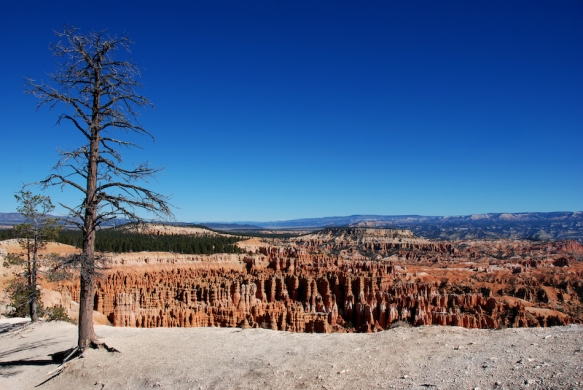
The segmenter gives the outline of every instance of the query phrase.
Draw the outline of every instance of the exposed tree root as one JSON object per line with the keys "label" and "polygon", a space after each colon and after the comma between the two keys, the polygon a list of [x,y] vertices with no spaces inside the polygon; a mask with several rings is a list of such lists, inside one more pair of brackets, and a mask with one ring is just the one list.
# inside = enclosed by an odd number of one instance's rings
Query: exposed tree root
{"label": "exposed tree root", "polygon": [[108,346],[106,343],[96,338],[91,340],[90,347],[94,349],[104,349],[108,352],[116,352],[120,353],[120,351],[113,347]]}
{"label": "exposed tree root", "polygon": [[60,365],[55,369],[47,373],[47,376],[54,374],[60,371],[66,367],[66,363],[73,358],[79,356],[81,356],[82,352],[80,352],[80,348],[79,347],[75,347],[63,360],[61,365]]}

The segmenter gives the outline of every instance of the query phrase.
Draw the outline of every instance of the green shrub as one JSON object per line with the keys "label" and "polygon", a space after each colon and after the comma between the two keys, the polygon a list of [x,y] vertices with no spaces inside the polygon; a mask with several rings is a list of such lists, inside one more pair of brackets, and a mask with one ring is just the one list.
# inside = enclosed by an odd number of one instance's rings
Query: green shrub
{"label": "green shrub", "polygon": [[74,323],[74,321],[68,316],[67,312],[63,307],[59,306],[52,306],[54,307],[50,307],[45,310],[45,314],[47,318],[47,321],[64,321]]}
{"label": "green shrub", "polygon": [[[10,302],[4,314],[8,317],[30,317],[30,299],[32,295],[32,292],[27,285],[26,279],[20,276],[17,276],[11,280],[7,287],[6,291]],[[43,315],[44,311],[42,303],[40,299],[41,292],[38,288],[36,291],[37,301],[37,312],[39,317]]]}

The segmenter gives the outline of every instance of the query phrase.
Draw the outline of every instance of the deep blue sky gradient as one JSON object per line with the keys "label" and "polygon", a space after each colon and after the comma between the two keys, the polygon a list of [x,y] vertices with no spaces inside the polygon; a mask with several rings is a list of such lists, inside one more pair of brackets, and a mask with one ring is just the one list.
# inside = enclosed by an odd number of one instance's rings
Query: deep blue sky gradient
{"label": "deep blue sky gradient", "polygon": [[[258,221],[354,214],[390,214],[453,215],[494,212],[549,211],[583,211],[583,3],[579,1],[396,1],[277,1],[126,2],[122,5],[88,2],[33,2],[4,4],[0,17],[2,56],[0,67],[0,164],[2,168],[0,211],[9,212],[17,208],[13,196],[22,183],[44,179],[57,159],[57,148],[75,147],[82,140],[69,125],[54,126],[60,109],[35,111],[36,99],[24,93],[24,75],[42,80],[55,66],[47,45],[57,40],[51,31],[69,23],[85,31],[106,29],[113,34],[126,33],[136,42],[130,56],[143,70],[144,94],[154,102],[156,109],[142,112],[141,123],[157,137],[154,143],[143,137],[144,150],[124,153],[128,164],[148,160],[167,169],[150,185],[171,197],[179,221]],[[47,192],[57,201],[73,203],[81,197],[71,190]]]}

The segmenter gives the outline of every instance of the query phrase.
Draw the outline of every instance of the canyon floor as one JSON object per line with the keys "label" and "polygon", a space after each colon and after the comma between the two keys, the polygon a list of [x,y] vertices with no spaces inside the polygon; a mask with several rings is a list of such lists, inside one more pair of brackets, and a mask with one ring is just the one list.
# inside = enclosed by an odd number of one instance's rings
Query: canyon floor
{"label": "canyon floor", "polygon": [[49,355],[65,351],[76,344],[76,326],[63,322],[44,322],[22,328],[14,324],[15,319],[2,319],[0,323],[0,389],[145,389],[150,388],[173,389],[252,389],[275,388],[341,389],[345,388],[448,389],[526,389],[583,389],[583,325],[573,325],[561,327],[490,330],[440,326],[402,327],[371,334],[316,334],[283,332],[263,329],[214,328],[160,328],[148,329],[96,326],[96,331],[108,346],[120,351],[87,350],[82,357],[70,361],[61,372],[55,375],[46,375],[58,367]]}

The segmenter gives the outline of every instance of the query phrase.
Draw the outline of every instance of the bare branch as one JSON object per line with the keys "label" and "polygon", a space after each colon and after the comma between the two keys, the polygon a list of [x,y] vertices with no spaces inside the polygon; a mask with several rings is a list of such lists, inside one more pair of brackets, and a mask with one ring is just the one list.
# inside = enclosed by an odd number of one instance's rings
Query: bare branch
{"label": "bare branch", "polygon": [[[124,180],[130,182],[128,181],[144,180],[149,177],[152,177],[163,169],[158,168],[154,168],[150,167],[148,163],[141,163],[135,168],[130,170],[122,168],[118,166],[112,161],[103,157],[99,157],[98,163],[106,165],[112,173],[113,175],[118,176]],[[96,191],[100,191],[111,187],[115,187],[115,185],[110,185],[113,183],[107,183],[98,187]]]}
{"label": "bare branch", "polygon": [[43,180],[39,182],[42,185],[43,189],[53,186],[62,186],[69,185],[73,187],[86,194],[88,194],[86,190],[78,184],[70,180],[66,179],[66,177],[58,174],[51,174],[50,176]]}
{"label": "bare branch", "polygon": [[135,148],[143,149],[142,147],[132,142],[126,141],[124,141],[108,137],[101,137],[100,141],[101,141],[104,147],[106,142],[110,142],[115,143],[121,146],[132,147],[137,147]]}
{"label": "bare branch", "polygon": [[62,114],[59,118],[57,122],[59,125],[62,119],[66,119],[72,122],[79,131],[88,139],[90,139],[90,134],[82,127],[80,125],[75,118],[71,117],[70,115]]}
{"label": "bare branch", "polygon": [[103,31],[93,32],[86,35],[79,34],[77,29],[65,27],[61,32],[55,32],[60,41],[50,47],[57,60],[56,72],[49,74],[50,83],[38,83],[30,78],[26,79],[27,93],[34,95],[38,100],[37,110],[41,105],[52,109],[59,105],[66,110],[58,118],[58,123],[71,123],[75,129],[84,135],[86,143],[72,150],[60,151],[61,156],[54,168],[57,172],[38,183],[45,188],[52,186],[71,187],[84,193],[82,204],[75,206],[61,204],[69,213],[68,221],[83,231],[83,251],[75,260],[79,266],[81,292],[79,322],[79,348],[84,349],[94,337],[92,318],[94,277],[98,269],[99,258],[95,253],[95,233],[101,224],[120,216],[136,221],[142,220],[139,210],[164,218],[172,216],[171,206],[167,198],[135,183],[153,176],[161,170],[151,167],[149,163],[141,163],[132,168],[123,167],[121,148],[140,147],[134,143],[113,135],[114,132],[142,134],[153,138],[152,134],[138,123],[138,110],[143,107],[154,107],[149,100],[136,91],[143,86],[139,82],[140,72],[138,66],[118,56],[120,50],[128,52],[132,42],[127,36],[110,36]]}

